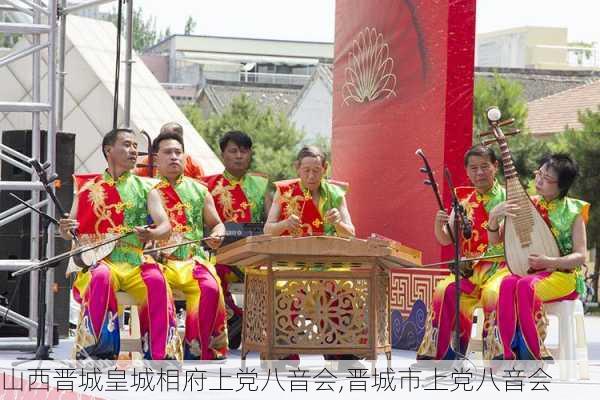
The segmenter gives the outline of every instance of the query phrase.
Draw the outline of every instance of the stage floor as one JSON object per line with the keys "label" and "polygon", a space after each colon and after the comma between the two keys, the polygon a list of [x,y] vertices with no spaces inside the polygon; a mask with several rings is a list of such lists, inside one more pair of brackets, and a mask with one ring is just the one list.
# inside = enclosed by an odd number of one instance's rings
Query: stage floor
{"label": "stage floor", "polygon": [[[543,368],[552,377],[549,391],[559,395],[591,393],[597,393],[600,388],[600,317],[594,316],[585,316],[585,327],[588,345],[588,357],[589,379],[583,380],[576,378],[568,380],[561,380],[558,365],[548,365]],[[186,362],[182,370],[198,369],[207,370],[208,382],[220,378],[221,370],[233,379],[246,367],[258,371],[258,381],[264,382],[267,378],[263,376],[266,367],[261,367],[257,353],[249,353],[246,366],[240,363],[240,350],[232,350],[226,362],[216,365],[209,365],[198,362]],[[316,355],[301,355],[301,360],[298,367],[285,367],[286,375],[280,374],[279,379],[285,387],[295,378],[291,376],[291,371],[298,368],[308,371],[309,378],[320,373],[323,368],[328,368],[334,374],[339,373],[337,382],[340,386],[344,379],[349,379],[347,367],[345,371],[337,364],[324,361],[322,356]],[[415,351],[393,350],[392,368],[396,371],[397,384],[400,385],[398,373],[405,373],[415,363]],[[73,339],[60,340],[60,345],[53,348],[53,357],[60,365],[60,360],[69,360],[73,343]],[[0,365],[10,364],[12,360],[31,355],[21,351],[0,351]],[[555,347],[558,342],[558,328],[556,319],[550,316],[550,325],[547,343],[550,347]],[[468,356],[473,361],[466,364],[467,368],[471,365],[475,366],[474,383],[481,376],[478,361],[481,357],[480,353],[473,353]],[[421,374],[420,389],[432,384],[432,371],[424,370]],[[376,367],[381,370],[385,369],[385,360],[381,354]],[[125,398],[118,395],[103,393],[99,398]],[[524,379],[525,384],[529,385],[525,391],[529,392],[533,383],[531,379]],[[128,392],[130,398],[144,398],[141,394]],[[495,381],[498,386],[507,385],[507,379]],[[455,381],[440,383],[446,387],[451,388]],[[364,368],[371,368],[371,362],[361,361]],[[163,368],[162,364],[158,363],[158,367]],[[355,365],[349,368],[360,368]]]}
{"label": "stage floor", "polygon": [[[598,365],[600,368],[600,316],[585,316],[585,328],[588,347],[588,358],[591,360],[598,360]],[[72,346],[72,338],[67,339],[61,339],[58,346],[53,347],[53,357],[56,359],[68,359],[70,355]],[[557,319],[549,315],[550,325],[546,342],[551,347],[558,345],[558,328]],[[415,351],[398,350],[393,349],[393,360],[414,360],[415,356]],[[11,350],[0,350],[0,359],[13,359],[18,356],[23,356],[24,352]],[[233,350],[230,354],[230,359],[239,359],[240,350]],[[302,357],[304,359],[322,359],[322,356],[313,356],[307,355]],[[249,359],[257,358],[258,354],[249,353]],[[5,338],[1,338],[0,343],[4,342]],[[477,354],[473,357],[477,358]]]}

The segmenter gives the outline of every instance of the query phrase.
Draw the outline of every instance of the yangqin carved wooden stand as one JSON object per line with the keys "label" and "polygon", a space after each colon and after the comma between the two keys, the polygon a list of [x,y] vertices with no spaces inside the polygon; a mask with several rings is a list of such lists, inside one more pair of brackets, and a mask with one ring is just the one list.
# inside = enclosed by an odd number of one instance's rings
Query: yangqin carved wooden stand
{"label": "yangqin carved wooden stand", "polygon": [[383,352],[391,360],[391,338],[388,266],[421,264],[414,255],[400,252],[387,241],[373,238],[366,240],[319,236],[295,238],[287,236],[277,237],[265,235],[250,237],[224,247],[217,252],[217,262],[245,267],[245,305],[241,356],[243,361],[250,350],[260,352],[263,359],[271,360],[293,353],[316,354],[352,354],[374,360]]}

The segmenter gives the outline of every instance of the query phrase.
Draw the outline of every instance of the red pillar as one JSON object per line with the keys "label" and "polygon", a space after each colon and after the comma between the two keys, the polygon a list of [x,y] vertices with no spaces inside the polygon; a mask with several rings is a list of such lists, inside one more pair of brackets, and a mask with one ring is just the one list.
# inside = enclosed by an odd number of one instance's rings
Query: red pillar
{"label": "red pillar", "polygon": [[471,143],[475,21],[475,0],[438,1],[434,0],[337,0],[336,17],[332,149],[334,178],[350,182],[349,208],[360,237],[377,232],[424,252],[424,262],[438,261],[443,254],[434,237],[432,225],[437,206],[430,188],[422,184],[424,177],[419,171],[421,163],[415,154],[416,148],[422,148],[429,159],[447,202],[449,198],[443,177],[443,164],[449,167],[456,185],[467,183],[462,158]]}

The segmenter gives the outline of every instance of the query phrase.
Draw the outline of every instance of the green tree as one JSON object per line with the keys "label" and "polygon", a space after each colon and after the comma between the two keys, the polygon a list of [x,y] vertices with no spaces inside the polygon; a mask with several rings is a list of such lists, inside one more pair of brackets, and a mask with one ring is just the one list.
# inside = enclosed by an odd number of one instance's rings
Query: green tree
{"label": "green tree", "polygon": [[[533,172],[537,167],[537,163],[543,154],[554,152],[565,152],[571,155],[579,164],[581,176],[577,179],[571,191],[572,195],[587,201],[594,205],[600,204],[600,134],[600,107],[595,111],[588,110],[579,113],[579,120],[583,127],[580,131],[571,129],[547,139],[538,139],[531,136],[526,129],[527,106],[520,84],[501,77],[496,73],[492,79],[478,78],[475,83],[473,124],[475,133],[474,142],[479,142],[478,134],[489,129],[485,113],[488,107],[492,105],[497,105],[503,113],[503,119],[516,118],[513,127],[520,128],[523,132],[508,140],[515,165],[523,182],[526,186],[533,181]],[[592,207],[590,222],[588,226],[588,247],[600,249],[600,207]],[[596,251],[595,274],[600,273],[600,251]],[[593,286],[598,287],[597,276]]]}
{"label": "green tree", "polygon": [[5,48],[12,48],[14,44],[14,42],[12,36],[4,33],[0,32],[0,48],[4,47]]}
{"label": "green tree", "polygon": [[597,275],[600,271],[600,153],[600,106],[596,111],[588,110],[579,113],[578,118],[583,127],[579,130],[568,129],[556,138],[555,150],[568,152],[579,164],[580,175],[572,188],[571,193],[574,197],[580,198],[592,204],[590,211],[590,220],[587,227],[588,237],[588,247],[597,249],[594,266],[595,278],[593,287],[598,288],[598,279]]}
{"label": "green tree", "polygon": [[514,118],[515,122],[512,126],[516,128],[523,129],[525,126],[527,115],[527,103],[523,93],[523,86],[518,82],[504,78],[496,72],[491,78],[477,77],[475,81],[474,90],[474,108],[473,123],[475,134],[489,130],[486,114],[488,107],[492,106],[496,106],[502,111],[502,119]]}
{"label": "green tree", "polygon": [[[132,47],[137,51],[141,51],[157,43],[157,42],[170,35],[170,30],[168,27],[164,33],[162,33],[157,30],[156,23],[156,18],[152,16],[146,18],[143,13],[142,9],[139,7],[134,9],[133,14],[132,39]],[[104,16],[104,19],[112,22],[116,25],[117,24],[118,16],[117,10],[113,9],[112,11]],[[126,35],[126,11],[124,8],[123,12],[122,35]]]}
{"label": "green tree", "polygon": [[[549,141],[537,139],[531,136],[526,128],[527,110],[527,103],[523,93],[523,88],[520,83],[502,77],[496,73],[490,78],[479,77],[475,80],[474,95],[474,110],[473,121],[474,135],[473,139],[474,143],[481,143],[479,134],[490,129],[487,119],[486,112],[489,106],[498,106],[502,113],[502,120],[514,118],[516,122],[502,130],[520,129],[521,133],[508,138],[509,147],[513,156],[513,161],[523,184],[527,186],[533,178],[533,172],[536,168],[538,159],[545,153],[549,151]],[[493,139],[493,136],[487,136],[482,139]]]}
{"label": "green tree", "polygon": [[189,35],[193,33],[196,28],[197,24],[195,20],[190,16],[188,16],[186,20],[184,31],[185,36],[186,35]]}
{"label": "green tree", "polygon": [[257,106],[247,95],[243,94],[233,100],[227,109],[220,115],[212,115],[208,119],[204,119],[199,109],[192,105],[185,107],[184,112],[188,119],[217,155],[221,153],[218,142],[221,136],[229,130],[240,130],[249,134],[253,140],[253,169],[266,174],[273,180],[279,180],[294,177],[293,161],[304,136],[303,132],[297,130],[284,114],[277,114],[269,109],[262,111]]}
{"label": "green tree", "polygon": [[[8,33],[0,32],[0,48],[11,48],[20,40],[23,35],[21,34],[12,34]],[[0,22],[15,22],[10,19],[8,15],[5,15],[0,12]]]}

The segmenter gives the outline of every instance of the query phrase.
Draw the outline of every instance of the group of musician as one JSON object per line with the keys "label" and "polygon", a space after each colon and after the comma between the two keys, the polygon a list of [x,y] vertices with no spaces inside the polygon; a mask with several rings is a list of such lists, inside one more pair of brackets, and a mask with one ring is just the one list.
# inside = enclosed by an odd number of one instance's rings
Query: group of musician
{"label": "group of musician", "polygon": [[[523,276],[511,273],[504,258],[504,222],[506,216],[515,217],[519,207],[516,200],[507,200],[505,190],[497,181],[498,161],[492,148],[479,145],[468,150],[464,157],[464,167],[473,187],[457,187],[456,193],[472,226],[472,231],[468,238],[461,232],[462,256],[466,258],[486,257],[458,271],[460,278],[459,316],[455,315],[456,299],[455,275],[451,274],[436,286],[427,319],[425,335],[417,354],[417,360],[450,360],[466,355],[471,334],[474,308],[482,308],[484,315],[482,340],[484,360],[547,360],[552,358],[544,344],[548,323],[543,305],[552,302],[575,299],[585,292],[584,277],[582,267],[586,258],[586,224],[589,212],[589,203],[569,197],[568,193],[578,174],[577,164],[567,154],[551,154],[542,158],[535,173],[535,189],[537,193],[532,199],[533,204],[553,233],[560,251],[560,257],[552,257],[542,254],[532,254],[528,257],[527,274]],[[455,217],[453,211],[450,215],[440,210],[435,217],[434,230],[437,241],[442,245],[451,245]],[[460,329],[458,349],[452,347],[456,318],[459,318]]]}
{"label": "group of musician", "polygon": [[[74,298],[82,305],[75,345],[75,358],[117,359],[120,347],[117,291],[127,292],[139,307],[141,338],[144,357],[152,360],[179,359],[221,360],[227,356],[231,330],[235,330],[239,342],[243,311],[235,304],[229,285],[240,278],[237,267],[214,263],[206,249],[216,249],[221,245],[226,232],[224,223],[264,223],[264,232],[273,235],[331,235],[353,238],[355,231],[345,198],[346,184],[325,179],[328,166],[324,153],[315,146],[302,147],[293,163],[299,177],[270,184],[268,177],[250,171],[253,143],[248,135],[239,131],[225,132],[219,143],[225,171],[208,177],[185,151],[182,127],[176,123],[166,123],[152,143],[151,156],[144,161],[157,167],[152,178],[147,168],[137,168],[138,154],[134,132],[128,129],[116,129],[105,135],[101,146],[108,165],[104,173],[80,175],[76,179],[76,194],[70,215],[60,220],[60,235],[69,241],[76,231],[80,240],[93,242],[109,235],[132,233],[119,240],[111,251],[88,270],[78,272],[73,285]],[[479,307],[484,310],[483,353],[485,359],[543,359],[550,356],[544,345],[547,323],[543,303],[576,298],[584,288],[581,269],[586,253],[586,223],[590,204],[566,196],[577,175],[576,163],[567,155],[555,154],[542,158],[535,176],[536,195],[532,200],[558,240],[561,256],[552,258],[542,254],[529,256],[530,274],[522,277],[511,273],[504,260],[503,221],[519,208],[515,201],[507,201],[505,190],[497,179],[499,167],[495,152],[488,147],[477,145],[468,150],[464,157],[465,170],[473,186],[456,188],[456,193],[472,226],[472,234],[461,239],[461,257],[468,258],[487,257],[460,269],[460,313],[456,315],[455,276],[451,274],[437,285],[428,314],[425,336],[417,353],[419,360],[453,359],[466,352],[471,334],[473,310]],[[451,245],[455,214],[439,211],[435,217],[434,234],[440,245]],[[186,307],[185,333],[182,341],[178,333],[174,294],[184,295]],[[452,340],[456,317],[460,322],[460,341],[458,350],[452,347]],[[335,357],[355,358],[350,354]],[[148,252],[149,248],[164,250]]]}
{"label": "group of musician", "polygon": [[[120,351],[118,290],[128,293],[138,305],[143,356],[147,359],[221,360],[226,358],[228,349],[228,321],[240,333],[242,310],[236,305],[230,292],[230,284],[239,278],[234,266],[213,263],[205,248],[217,249],[225,236],[225,222],[244,223],[265,222],[264,231],[274,235],[294,234],[298,236],[322,234],[352,236],[354,231],[344,196],[345,186],[324,179],[328,166],[323,152],[314,146],[303,147],[293,162],[299,178],[275,183],[274,201],[269,181],[263,174],[249,172],[252,159],[252,140],[245,132],[227,131],[220,140],[221,157],[226,168],[222,174],[207,176],[185,151],[182,126],[176,123],[166,123],[153,141],[150,156],[144,163],[157,166],[153,178],[146,168],[138,168],[138,154],[135,133],[128,129],[115,129],[104,136],[101,148],[109,166],[103,173],[79,175],[75,178],[76,190],[71,213],[60,220],[60,235],[67,240],[72,240],[75,231],[80,243],[96,243],[103,238],[131,233],[119,240],[109,253],[90,268],[78,272],[73,285],[73,295],[82,307],[77,331],[74,354],[76,358],[116,359]],[[182,341],[178,333],[174,294],[184,295],[186,307],[185,333]]]}

